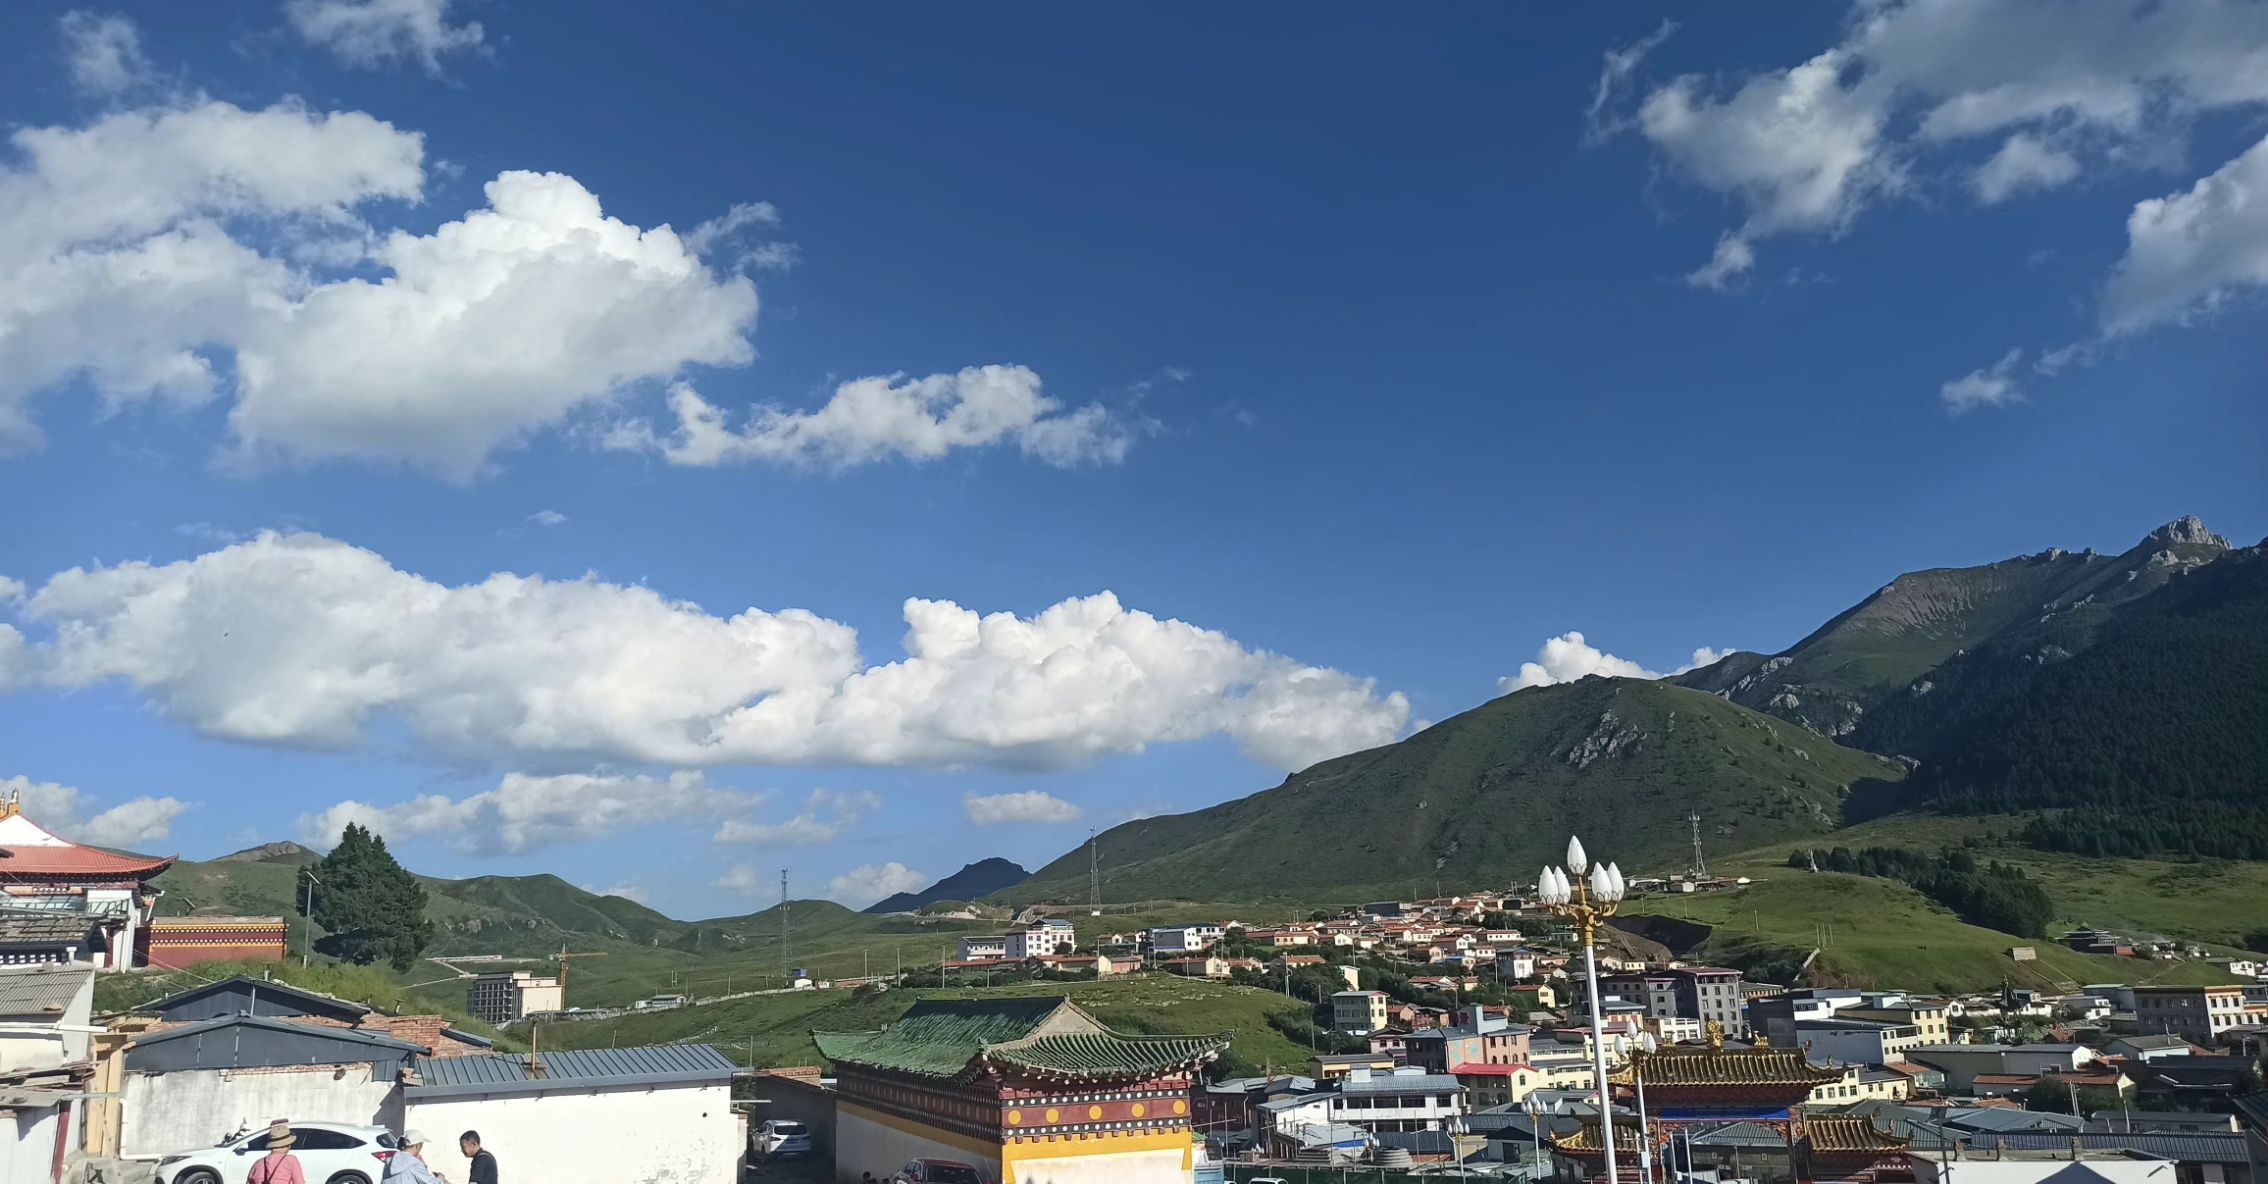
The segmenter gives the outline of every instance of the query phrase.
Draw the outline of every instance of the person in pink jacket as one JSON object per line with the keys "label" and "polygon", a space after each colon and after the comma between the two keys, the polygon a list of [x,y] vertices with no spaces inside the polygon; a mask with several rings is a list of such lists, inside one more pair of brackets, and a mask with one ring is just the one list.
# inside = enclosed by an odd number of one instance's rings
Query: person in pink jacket
{"label": "person in pink jacket", "polygon": [[302,1166],[290,1150],[297,1140],[287,1122],[279,1119],[271,1123],[267,1145],[267,1155],[253,1163],[247,1177],[248,1184],[306,1184]]}

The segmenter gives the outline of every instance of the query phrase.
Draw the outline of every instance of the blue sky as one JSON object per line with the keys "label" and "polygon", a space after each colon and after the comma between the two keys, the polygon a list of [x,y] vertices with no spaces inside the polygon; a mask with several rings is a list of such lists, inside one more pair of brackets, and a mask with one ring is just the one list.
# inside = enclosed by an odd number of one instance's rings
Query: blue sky
{"label": "blue sky", "polygon": [[2268,532],[2260,299],[2268,268],[2268,8],[2257,2],[1932,2],[1738,11],[1447,9],[1417,21],[1337,14],[850,10],[255,0],[99,10],[21,4],[0,15],[0,336],[0,594],[0,772],[75,834],[195,856],[372,821],[420,871],[553,872],[691,917],[760,907],[788,867],[797,893],[863,900],[993,854],[1036,866],[1130,815],[1194,808],[1268,787],[1293,767],[1480,704],[1530,661],[1547,677],[1685,666],[1699,647],[1776,650],[1902,571],[2083,545],[2114,551],[2187,512],[2240,541]]}

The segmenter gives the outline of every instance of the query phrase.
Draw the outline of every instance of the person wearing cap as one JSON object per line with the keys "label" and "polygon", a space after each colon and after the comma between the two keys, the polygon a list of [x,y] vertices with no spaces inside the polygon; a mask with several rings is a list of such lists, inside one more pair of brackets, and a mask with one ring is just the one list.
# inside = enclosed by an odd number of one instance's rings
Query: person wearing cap
{"label": "person wearing cap", "polygon": [[443,1178],[429,1168],[423,1158],[423,1149],[428,1141],[423,1132],[413,1129],[405,1132],[401,1141],[401,1147],[387,1161],[383,1176],[384,1184],[441,1184]]}
{"label": "person wearing cap", "polygon": [[278,1119],[271,1123],[266,1143],[267,1155],[253,1163],[247,1175],[248,1184],[306,1184],[302,1165],[290,1151],[297,1141],[286,1120]]}

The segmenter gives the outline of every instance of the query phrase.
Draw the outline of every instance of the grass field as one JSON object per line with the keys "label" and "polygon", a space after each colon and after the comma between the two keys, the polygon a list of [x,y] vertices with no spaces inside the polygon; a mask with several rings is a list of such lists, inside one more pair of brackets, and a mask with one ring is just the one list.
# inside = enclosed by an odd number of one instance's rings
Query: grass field
{"label": "grass field", "polygon": [[759,1067],[818,1064],[818,1053],[809,1035],[812,1030],[854,1030],[877,1027],[895,1020],[920,999],[1066,995],[1106,1024],[1129,1033],[1234,1033],[1227,1060],[1231,1068],[1300,1065],[1314,1053],[1286,1038],[1266,1022],[1271,1013],[1303,1010],[1304,1006],[1269,990],[1158,975],[1087,982],[1018,984],[989,989],[908,989],[859,994],[847,991],[811,991],[766,996],[674,1010],[543,1026],[539,1039],[544,1047],[584,1048],[684,1042],[712,1043],[744,1063]]}
{"label": "grass field", "polygon": [[[1796,844],[1778,844],[1712,861],[1712,872],[1753,878],[1747,887],[1719,894],[1643,898],[1628,909],[1711,924],[1717,930],[1695,957],[1786,965],[1818,949],[1812,981],[1949,991],[1989,989],[2005,979],[2042,988],[2112,980],[2169,984],[2229,981],[2222,973],[2198,962],[2141,962],[2077,954],[2044,939],[2024,939],[1961,923],[1952,913],[1897,881],[1792,869],[1785,862]],[[1818,845],[1857,848],[1881,846],[1930,851],[1972,840],[1982,843],[1977,856],[2018,865],[2045,887],[2058,911],[2051,934],[2082,924],[2155,931],[2224,947],[2268,919],[2268,865],[2219,862],[2176,864],[2131,860],[2088,860],[2040,852],[1995,840],[2018,826],[2016,819],[1894,816],[1837,832]],[[2016,963],[2005,952],[2018,944],[2035,948],[2036,962]]]}

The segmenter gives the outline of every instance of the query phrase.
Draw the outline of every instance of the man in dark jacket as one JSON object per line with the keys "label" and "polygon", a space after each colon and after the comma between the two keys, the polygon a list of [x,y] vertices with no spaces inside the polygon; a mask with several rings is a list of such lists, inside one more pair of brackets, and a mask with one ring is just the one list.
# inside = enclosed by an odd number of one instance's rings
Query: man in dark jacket
{"label": "man in dark jacket", "polygon": [[480,1135],[477,1131],[468,1130],[460,1136],[460,1149],[470,1162],[468,1177],[469,1184],[498,1184],[498,1172],[496,1158],[482,1146]]}

